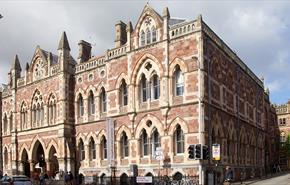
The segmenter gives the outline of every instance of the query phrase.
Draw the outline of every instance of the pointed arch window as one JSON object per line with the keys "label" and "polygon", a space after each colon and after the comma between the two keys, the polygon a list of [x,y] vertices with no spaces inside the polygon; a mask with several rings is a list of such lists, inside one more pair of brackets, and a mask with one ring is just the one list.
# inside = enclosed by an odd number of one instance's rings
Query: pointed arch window
{"label": "pointed arch window", "polygon": [[149,28],[147,28],[146,33],[146,44],[150,44],[151,42],[151,32]]}
{"label": "pointed arch window", "polygon": [[5,113],[3,120],[3,133],[5,136],[8,132],[8,121],[7,116]]}
{"label": "pointed arch window", "polygon": [[145,44],[145,33],[142,29],[140,36],[140,42],[141,46],[144,46]]}
{"label": "pointed arch window", "polygon": [[27,111],[24,103],[21,108],[20,117],[21,124],[21,128],[22,130],[27,128]]}
{"label": "pointed arch window", "polygon": [[89,115],[94,115],[95,113],[95,102],[94,95],[92,91],[91,90],[89,94],[88,103]]}
{"label": "pointed arch window", "polygon": [[89,148],[90,160],[92,160],[96,159],[96,146],[93,138],[90,139]]}
{"label": "pointed arch window", "polygon": [[147,156],[149,153],[149,147],[148,136],[146,130],[143,129],[141,133],[140,146],[141,156]]}
{"label": "pointed arch window", "polygon": [[176,154],[183,153],[184,153],[184,135],[182,130],[179,124],[178,126],[177,124],[176,129],[174,133],[174,137],[175,151]]}
{"label": "pointed arch window", "polygon": [[155,128],[152,135],[151,139],[152,141],[151,140],[152,146],[152,154],[155,154],[156,148],[161,146],[160,137],[160,136],[157,129]]}
{"label": "pointed arch window", "polygon": [[120,98],[121,106],[127,106],[128,104],[128,88],[126,83],[125,80],[122,80],[122,82],[120,88]]}
{"label": "pointed arch window", "polygon": [[50,98],[48,106],[48,117],[47,115],[48,119],[48,123],[51,124],[55,123],[56,119],[56,102],[55,97],[53,94]]}
{"label": "pointed arch window", "polygon": [[107,112],[107,96],[106,92],[104,88],[101,89],[100,99],[101,101],[100,100],[101,104],[101,110],[100,108],[101,112],[105,113],[103,112]]}
{"label": "pointed arch window", "polygon": [[36,105],[34,105],[32,110],[32,114],[33,120],[32,120],[35,127],[37,120],[37,112]]}
{"label": "pointed arch window", "polygon": [[147,100],[148,95],[147,88],[147,81],[144,74],[143,73],[141,79],[140,84],[141,94],[141,98],[142,102],[146,102]]}
{"label": "pointed arch window", "polygon": [[151,88],[152,95],[152,99],[156,100],[159,99],[160,95],[160,82],[159,78],[157,74],[154,74],[152,77],[151,82],[152,90]]}
{"label": "pointed arch window", "polygon": [[175,93],[174,91],[175,96],[182,96],[184,92],[184,78],[181,70],[180,69],[180,68],[177,64],[174,74],[174,78],[173,83],[174,81],[173,87],[174,85],[174,89]]}
{"label": "pointed arch window", "polygon": [[101,159],[103,160],[107,159],[107,141],[105,136],[103,136],[101,142]]}
{"label": "pointed arch window", "polygon": [[83,161],[85,158],[85,149],[84,144],[82,140],[82,138],[79,143],[79,151],[80,161]]}
{"label": "pointed arch window", "polygon": [[9,122],[10,132],[12,132],[13,128],[13,113],[12,112],[10,113]]}
{"label": "pointed arch window", "polygon": [[4,165],[7,170],[8,167],[8,152],[6,147],[5,146],[4,153]]}
{"label": "pointed arch window", "polygon": [[128,138],[125,132],[123,132],[121,138],[121,157],[124,158],[129,156],[129,149],[128,142]]}
{"label": "pointed arch window", "polygon": [[82,95],[80,95],[78,101],[78,113],[79,117],[82,117],[84,114],[84,104]]}
{"label": "pointed arch window", "polygon": [[152,30],[152,42],[156,42],[157,40],[157,31],[155,27],[153,25]]}

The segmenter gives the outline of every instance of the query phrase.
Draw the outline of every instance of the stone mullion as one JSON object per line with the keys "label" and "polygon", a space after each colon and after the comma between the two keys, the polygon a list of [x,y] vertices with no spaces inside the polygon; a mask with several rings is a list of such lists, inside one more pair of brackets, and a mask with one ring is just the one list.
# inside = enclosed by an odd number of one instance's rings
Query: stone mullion
{"label": "stone mullion", "polygon": [[90,148],[88,143],[86,143],[84,144],[85,154],[85,161],[84,159],[85,163],[84,162],[85,166],[85,167],[89,167],[90,159]]}

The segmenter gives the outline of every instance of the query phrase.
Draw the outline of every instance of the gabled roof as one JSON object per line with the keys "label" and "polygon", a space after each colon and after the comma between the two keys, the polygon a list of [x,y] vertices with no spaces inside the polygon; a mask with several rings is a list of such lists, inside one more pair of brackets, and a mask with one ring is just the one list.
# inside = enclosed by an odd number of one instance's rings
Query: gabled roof
{"label": "gabled roof", "polygon": [[154,16],[159,20],[157,21],[163,21],[163,19],[159,13],[155,11],[152,7],[149,6],[149,2],[148,4],[147,2],[143,9],[141,14],[138,19],[137,23],[135,27],[136,30],[138,26],[138,24],[139,26],[142,21],[145,15],[149,12],[151,15],[151,16],[155,17]]}
{"label": "gabled roof", "polygon": [[186,19],[174,18],[170,18],[169,21],[169,25],[170,27],[176,25],[180,24],[181,23],[186,22]]}

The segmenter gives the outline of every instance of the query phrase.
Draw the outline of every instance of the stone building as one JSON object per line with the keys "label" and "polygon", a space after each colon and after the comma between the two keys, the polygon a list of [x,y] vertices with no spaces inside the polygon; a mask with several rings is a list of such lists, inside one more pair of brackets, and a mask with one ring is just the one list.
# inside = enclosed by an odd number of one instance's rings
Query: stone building
{"label": "stone building", "polygon": [[[88,176],[97,176],[101,178],[108,176],[114,171],[114,175],[126,178],[132,174],[132,167],[137,167],[138,175],[166,175],[178,177],[180,175],[199,175],[200,182],[207,181],[209,172],[214,168],[221,181],[226,164],[235,170],[235,179],[239,179],[242,171],[246,178],[262,175],[275,160],[277,133],[277,122],[274,108],[270,105],[269,94],[265,92],[263,83],[241,60],[205,23],[199,15],[196,20],[190,21],[183,19],[171,18],[167,7],[161,15],[146,4],[136,24],[119,22],[115,26],[115,47],[98,56],[91,56],[91,44],[85,41],[79,41],[79,54],[76,60],[71,56],[69,44],[66,34],[62,34],[56,55],[37,46],[31,62],[22,71],[17,54],[12,63],[8,85],[3,88],[2,111],[3,171],[12,174],[21,173],[29,175],[40,167],[52,175],[57,171],[70,171]],[[189,145],[198,143],[210,146],[214,143],[221,144],[221,160],[217,168],[212,160],[193,160],[188,158],[187,149]],[[161,146],[164,160],[157,160],[155,153]]]}

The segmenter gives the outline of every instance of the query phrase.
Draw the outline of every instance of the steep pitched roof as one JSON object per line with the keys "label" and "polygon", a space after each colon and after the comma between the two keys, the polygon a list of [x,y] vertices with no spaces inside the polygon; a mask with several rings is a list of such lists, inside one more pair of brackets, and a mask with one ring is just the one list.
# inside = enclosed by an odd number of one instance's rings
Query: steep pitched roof
{"label": "steep pitched roof", "polygon": [[58,49],[58,50],[61,49],[66,49],[70,51],[70,48],[67,37],[65,32],[63,32],[61,38],[59,42]]}
{"label": "steep pitched roof", "polygon": [[15,55],[15,57],[12,63],[11,69],[20,70],[21,72],[21,67],[18,57],[18,55]]}

